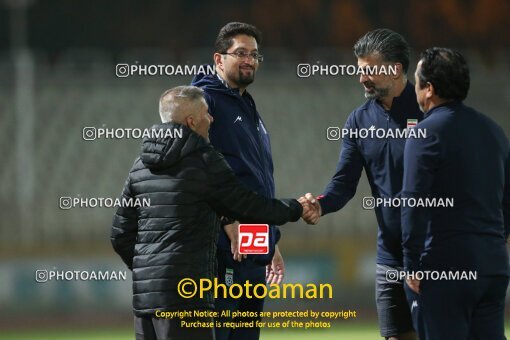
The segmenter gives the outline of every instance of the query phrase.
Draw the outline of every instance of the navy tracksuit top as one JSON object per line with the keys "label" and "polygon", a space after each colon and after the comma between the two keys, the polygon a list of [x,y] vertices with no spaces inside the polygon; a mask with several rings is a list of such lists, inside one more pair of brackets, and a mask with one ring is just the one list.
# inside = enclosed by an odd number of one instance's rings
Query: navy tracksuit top
{"label": "navy tracksuit top", "polygon": [[[400,197],[402,187],[405,138],[356,138],[347,134],[343,139],[340,155],[335,174],[323,193],[319,198],[323,215],[339,210],[354,196],[363,169],[365,169],[373,197],[391,198]],[[375,99],[369,100],[350,114],[344,128],[354,130],[375,128],[394,131],[407,129],[408,119],[422,120],[424,114],[419,110],[413,85],[408,82],[400,96],[394,98],[390,110],[385,110],[381,104]],[[378,224],[377,263],[393,266],[403,266],[403,261],[401,238],[401,220],[399,207],[375,207],[375,211]]]}
{"label": "navy tracksuit top", "polygon": [[437,207],[433,208],[415,207],[402,208],[404,263],[407,270],[426,269],[461,270],[476,270],[479,275],[510,275],[506,240],[510,232],[510,173],[509,142],[502,129],[488,117],[457,101],[438,106],[427,112],[426,118],[416,126],[427,131],[427,138],[409,138],[405,146],[404,167],[405,171],[402,196],[412,198],[453,198],[453,207]]}
{"label": "navy tracksuit top", "polygon": [[[273,165],[271,151],[270,138],[266,128],[256,108],[254,100],[246,90],[241,96],[238,89],[229,88],[217,75],[206,75],[200,74],[193,79],[192,84],[203,89],[210,113],[214,119],[209,131],[210,142],[216,149],[222,153],[239,180],[250,189],[265,197],[274,198],[275,190],[273,175]],[[269,245],[269,254],[248,256],[248,258],[259,264],[264,265],[269,263],[274,255],[275,245],[280,237],[280,232],[277,226],[270,226]],[[230,252],[230,242],[222,227],[218,241],[218,248]]]}

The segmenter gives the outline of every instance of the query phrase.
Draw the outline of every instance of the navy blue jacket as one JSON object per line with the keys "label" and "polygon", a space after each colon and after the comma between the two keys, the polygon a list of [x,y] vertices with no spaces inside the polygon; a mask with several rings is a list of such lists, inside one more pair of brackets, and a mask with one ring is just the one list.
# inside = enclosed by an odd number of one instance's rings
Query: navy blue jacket
{"label": "navy blue jacket", "polygon": [[[405,142],[404,138],[389,138],[385,139],[357,138],[346,136],[343,140],[336,172],[323,193],[319,198],[323,215],[339,210],[354,196],[363,168],[365,169],[371,188],[373,197],[393,198],[399,197],[401,192],[403,175],[403,159]],[[344,128],[353,130],[373,127],[380,129],[396,131],[407,128],[407,119],[422,119],[423,115],[417,104],[414,87],[409,81],[400,96],[393,99],[391,110],[387,111],[376,99],[369,100],[350,114]],[[378,234],[377,263],[393,266],[402,266],[400,208],[376,207],[375,211],[379,229]]]}
{"label": "navy blue jacket", "polygon": [[[269,135],[257,110],[253,99],[246,89],[241,96],[239,90],[230,88],[216,75],[198,75],[193,79],[192,84],[203,89],[210,113],[214,119],[209,131],[210,140],[212,145],[221,152],[239,180],[250,189],[268,198],[274,198],[275,190],[273,175],[273,166],[270,141]],[[281,236],[277,226],[270,226],[269,254],[248,256],[252,260],[262,265],[269,264],[274,254],[275,245]],[[218,240],[218,248],[230,252],[230,242],[223,229]]]}
{"label": "navy blue jacket", "polygon": [[402,208],[404,263],[407,270],[415,270],[419,268],[438,269],[476,270],[479,275],[509,275],[509,267],[506,240],[510,231],[510,172],[509,143],[502,129],[488,117],[459,102],[452,102],[434,108],[427,113],[426,119],[416,126],[427,130],[427,138],[408,138],[405,148],[404,166],[405,170],[402,197],[453,198],[453,207],[437,207],[433,208],[415,207]]}

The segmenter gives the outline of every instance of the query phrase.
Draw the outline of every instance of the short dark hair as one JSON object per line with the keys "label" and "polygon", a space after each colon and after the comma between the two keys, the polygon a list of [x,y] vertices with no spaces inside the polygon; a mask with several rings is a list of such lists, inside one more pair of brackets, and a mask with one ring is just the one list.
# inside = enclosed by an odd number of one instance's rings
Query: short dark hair
{"label": "short dark hair", "polygon": [[422,62],[421,67],[417,73],[420,89],[426,86],[427,82],[433,85],[436,94],[442,99],[455,100],[464,100],[467,96],[470,85],[470,77],[468,65],[464,57],[457,51],[446,48],[433,47],[428,49],[421,53],[420,58]]}
{"label": "short dark hair", "polygon": [[215,52],[220,53],[226,53],[228,49],[232,46],[233,42],[232,38],[238,35],[243,34],[255,38],[256,42],[260,46],[262,42],[262,35],[260,31],[254,26],[249,24],[238,22],[230,22],[220,29],[219,33],[216,39],[215,46]]}
{"label": "short dark hair", "polygon": [[380,54],[385,62],[398,62],[402,64],[404,73],[406,75],[409,65],[410,48],[403,36],[389,29],[383,28],[381,29],[377,29],[369,32],[359,39],[354,46],[354,53],[357,58],[363,57],[374,54]]}

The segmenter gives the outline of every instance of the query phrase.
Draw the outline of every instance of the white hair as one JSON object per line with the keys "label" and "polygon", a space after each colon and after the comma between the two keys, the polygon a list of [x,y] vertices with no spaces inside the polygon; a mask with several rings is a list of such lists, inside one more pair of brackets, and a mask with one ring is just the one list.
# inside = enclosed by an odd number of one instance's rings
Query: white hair
{"label": "white hair", "polygon": [[165,91],[161,96],[159,102],[159,113],[163,123],[174,122],[179,123],[183,123],[184,119],[190,114],[190,106],[204,99],[204,94],[203,90],[195,86],[178,86]]}

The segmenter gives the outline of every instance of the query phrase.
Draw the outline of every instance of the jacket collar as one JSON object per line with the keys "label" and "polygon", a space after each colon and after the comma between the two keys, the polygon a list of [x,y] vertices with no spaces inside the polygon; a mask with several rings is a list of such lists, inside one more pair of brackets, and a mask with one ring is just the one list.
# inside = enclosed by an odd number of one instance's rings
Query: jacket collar
{"label": "jacket collar", "polygon": [[456,100],[454,101],[449,101],[436,106],[425,113],[424,116],[426,118],[428,117],[435,112],[440,110],[444,108],[449,108],[453,109],[454,108],[463,105],[462,101]]}
{"label": "jacket collar", "polygon": [[[417,103],[416,96],[413,84],[412,85],[408,80],[404,89],[400,95],[393,98],[391,109],[387,113],[394,119],[398,122],[404,122],[408,119],[421,119],[422,115]],[[384,110],[381,104],[377,101],[375,101],[380,108]]]}

